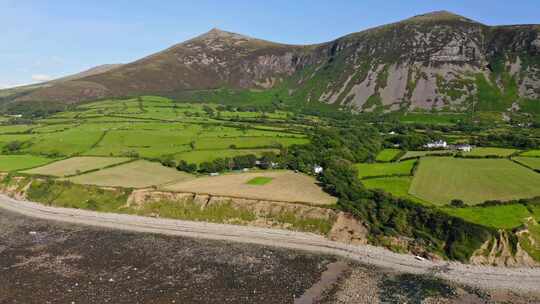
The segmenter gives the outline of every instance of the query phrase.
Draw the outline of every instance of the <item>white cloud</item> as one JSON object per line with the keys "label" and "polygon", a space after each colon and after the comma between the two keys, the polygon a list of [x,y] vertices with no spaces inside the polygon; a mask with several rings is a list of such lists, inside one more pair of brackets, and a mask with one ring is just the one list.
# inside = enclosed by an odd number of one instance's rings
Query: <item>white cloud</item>
{"label": "white cloud", "polygon": [[53,78],[52,76],[44,74],[33,74],[31,77],[33,81],[41,82],[48,81],[52,80]]}

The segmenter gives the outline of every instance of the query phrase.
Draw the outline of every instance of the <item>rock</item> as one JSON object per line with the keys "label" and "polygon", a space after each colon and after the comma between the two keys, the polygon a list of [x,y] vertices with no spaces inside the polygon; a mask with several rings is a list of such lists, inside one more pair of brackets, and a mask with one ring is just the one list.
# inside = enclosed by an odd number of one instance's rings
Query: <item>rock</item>
{"label": "rock", "polygon": [[337,214],[337,218],[331,230],[328,235],[328,239],[339,242],[356,245],[367,244],[368,240],[367,239],[368,230],[361,222],[356,219],[350,214],[341,212]]}

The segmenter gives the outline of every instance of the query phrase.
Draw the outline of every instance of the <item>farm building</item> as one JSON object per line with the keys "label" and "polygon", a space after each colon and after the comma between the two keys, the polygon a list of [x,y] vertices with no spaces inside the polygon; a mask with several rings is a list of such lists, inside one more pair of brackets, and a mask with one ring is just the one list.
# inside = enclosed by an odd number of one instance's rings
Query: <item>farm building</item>
{"label": "farm building", "polygon": [[438,141],[431,142],[426,144],[425,147],[431,149],[441,148],[446,149],[448,146],[447,142],[442,140],[436,140]]}
{"label": "farm building", "polygon": [[461,145],[457,145],[456,144],[455,149],[462,152],[471,152],[473,147],[471,145],[467,144],[459,144]]}

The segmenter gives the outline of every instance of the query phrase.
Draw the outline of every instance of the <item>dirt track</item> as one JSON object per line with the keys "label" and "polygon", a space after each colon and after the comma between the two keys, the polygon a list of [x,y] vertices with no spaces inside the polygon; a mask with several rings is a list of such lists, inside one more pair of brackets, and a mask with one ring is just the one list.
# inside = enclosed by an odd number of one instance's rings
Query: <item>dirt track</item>
{"label": "dirt track", "polygon": [[370,246],[352,246],[329,241],[319,235],[280,230],[195,222],[151,218],[128,215],[99,213],[90,211],[49,207],[37,203],[18,201],[2,195],[0,199],[0,208],[19,213],[27,216],[50,220],[139,232],[144,232],[247,243],[303,250],[335,255],[348,258],[363,263],[370,264],[403,272],[418,274],[432,274],[438,277],[465,284],[491,289],[499,289],[516,290],[536,292],[540,291],[540,269],[523,268],[517,269],[471,266],[455,263],[422,261],[418,261],[412,256],[393,253],[382,248]]}

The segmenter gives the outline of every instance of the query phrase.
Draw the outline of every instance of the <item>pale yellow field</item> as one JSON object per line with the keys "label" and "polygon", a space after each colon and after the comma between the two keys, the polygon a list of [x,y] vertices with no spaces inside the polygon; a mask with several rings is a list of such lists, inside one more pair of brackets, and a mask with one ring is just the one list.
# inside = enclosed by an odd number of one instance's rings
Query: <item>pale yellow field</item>
{"label": "pale yellow field", "polygon": [[[293,202],[301,202],[322,205],[335,204],[337,199],[327,194],[316,184],[316,180],[312,177],[298,173],[287,171],[263,171],[247,173],[229,174],[214,177],[203,177],[164,186],[164,190],[176,191],[180,191],[209,194],[266,200],[271,200]],[[251,185],[246,183],[256,177],[269,177],[273,179],[268,183],[263,185]]]}
{"label": "pale yellow field", "polygon": [[68,180],[75,183],[96,185],[100,186],[121,187],[143,188],[145,187],[156,186],[167,183],[178,181],[185,181],[193,178],[192,175],[178,171],[176,169],[164,167],[160,163],[141,160],[97,171],[68,178]]}
{"label": "pale yellow field", "polygon": [[47,175],[61,177],[69,176],[86,172],[92,170],[99,169],[124,162],[129,161],[129,158],[114,157],[73,157],[68,159],[62,160],[40,167],[25,171],[23,173],[34,174]]}

